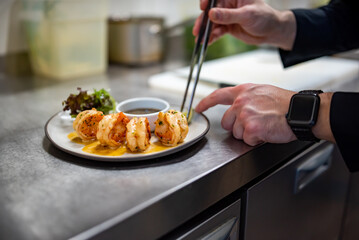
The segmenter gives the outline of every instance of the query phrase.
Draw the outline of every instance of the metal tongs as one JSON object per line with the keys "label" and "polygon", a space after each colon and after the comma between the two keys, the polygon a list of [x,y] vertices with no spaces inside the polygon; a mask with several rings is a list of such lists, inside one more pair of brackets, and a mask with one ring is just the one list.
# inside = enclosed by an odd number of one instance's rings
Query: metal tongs
{"label": "metal tongs", "polygon": [[193,87],[193,88],[187,111],[187,118],[190,122],[190,114],[192,110],[192,106],[193,100],[198,82],[201,69],[206,53],[207,48],[210,35],[212,26],[212,22],[210,20],[208,16],[209,10],[216,5],[216,0],[210,0],[204,13],[200,27],[200,31],[197,40],[192,56],[191,60],[190,71],[187,82],[187,84],[182,103],[181,108],[181,112],[183,112],[187,97],[188,93],[189,86],[191,81],[195,65],[197,64],[197,73]]}

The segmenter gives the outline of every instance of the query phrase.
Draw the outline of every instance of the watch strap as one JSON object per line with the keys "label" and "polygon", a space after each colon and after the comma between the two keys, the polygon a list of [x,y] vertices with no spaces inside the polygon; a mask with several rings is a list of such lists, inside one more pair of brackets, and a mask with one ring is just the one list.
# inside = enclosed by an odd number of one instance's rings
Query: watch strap
{"label": "watch strap", "polygon": [[324,92],[321,90],[304,90],[297,92],[301,94],[305,94],[314,95],[312,94],[316,95],[320,95],[319,94]]}
{"label": "watch strap", "polygon": [[316,138],[312,132],[313,131],[309,128],[307,128],[293,127],[291,126],[291,128],[293,132],[296,136],[298,140],[305,141],[309,141],[318,142],[321,140],[317,138]]}

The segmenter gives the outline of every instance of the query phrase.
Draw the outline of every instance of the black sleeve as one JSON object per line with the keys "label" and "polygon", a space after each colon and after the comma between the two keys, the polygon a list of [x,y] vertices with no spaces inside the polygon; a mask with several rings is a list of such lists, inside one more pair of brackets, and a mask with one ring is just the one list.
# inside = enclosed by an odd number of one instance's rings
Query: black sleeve
{"label": "black sleeve", "polygon": [[[298,9],[292,10],[295,16],[297,24],[297,33],[292,51],[279,50],[284,67],[290,66],[302,62],[323,56],[354,49],[359,47],[359,0],[346,0],[338,1],[334,0],[328,5],[317,9],[309,10]],[[330,119],[330,123],[333,134],[343,158],[351,172],[359,171],[359,93],[353,93],[335,92],[331,102]]]}
{"label": "black sleeve", "polygon": [[279,50],[283,65],[285,67],[316,58],[358,48],[359,46],[359,5],[357,0],[345,1],[333,1],[329,4],[323,7],[316,9],[298,9],[292,10],[295,16],[297,25],[297,32],[292,51]]}
{"label": "black sleeve", "polygon": [[343,158],[351,172],[359,171],[359,105],[359,93],[353,93],[336,92],[333,96],[331,103],[330,116],[330,123],[333,134],[341,153]]}

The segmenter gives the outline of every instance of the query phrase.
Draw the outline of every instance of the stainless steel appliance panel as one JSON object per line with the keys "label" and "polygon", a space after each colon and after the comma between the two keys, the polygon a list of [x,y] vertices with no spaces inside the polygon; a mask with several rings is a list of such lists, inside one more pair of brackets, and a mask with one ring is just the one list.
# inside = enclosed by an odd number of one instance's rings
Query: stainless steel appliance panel
{"label": "stainless steel appliance panel", "polygon": [[344,240],[357,240],[359,237],[359,202],[359,172],[354,172],[356,173],[351,173],[350,180],[348,198],[345,215],[343,223],[343,226],[341,239]]}
{"label": "stainless steel appliance panel", "polygon": [[338,150],[333,144],[326,142],[322,142],[312,146],[301,154],[290,161],[285,165],[249,189],[247,193],[247,206],[244,239],[249,240],[273,239],[278,240],[326,239],[327,240],[339,238],[347,191],[347,187],[349,178],[349,173],[342,159]]}
{"label": "stainless steel appliance panel", "polygon": [[176,237],[176,239],[187,240],[193,239],[212,240],[217,240],[221,239],[226,240],[234,240],[239,238],[240,211],[241,204],[239,199],[233,203],[212,216],[204,220],[199,224],[190,229],[185,233],[180,236]]}

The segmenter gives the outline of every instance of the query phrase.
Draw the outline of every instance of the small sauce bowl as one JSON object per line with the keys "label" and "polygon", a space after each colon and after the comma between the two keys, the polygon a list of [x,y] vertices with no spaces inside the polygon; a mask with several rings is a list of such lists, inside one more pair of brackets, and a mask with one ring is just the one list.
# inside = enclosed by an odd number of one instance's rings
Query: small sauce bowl
{"label": "small sauce bowl", "polygon": [[165,112],[169,110],[170,106],[168,102],[162,99],[157,98],[145,97],[135,98],[128,99],[119,103],[116,107],[117,112],[122,112],[130,119],[134,117],[147,117],[151,128],[151,132],[153,132],[155,128],[155,122],[157,119],[159,112]]}

